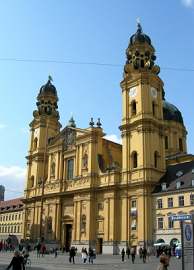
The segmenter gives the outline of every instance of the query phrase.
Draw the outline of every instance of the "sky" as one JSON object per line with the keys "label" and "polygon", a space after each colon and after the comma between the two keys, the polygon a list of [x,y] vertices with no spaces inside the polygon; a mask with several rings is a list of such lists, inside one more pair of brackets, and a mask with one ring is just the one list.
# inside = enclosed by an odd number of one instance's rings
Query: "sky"
{"label": "sky", "polygon": [[194,0],[95,0],[46,0],[36,1],[14,0],[0,0],[1,13],[0,20],[0,72],[0,95],[1,99],[0,112],[0,182],[5,188],[5,201],[23,196],[25,186],[26,162],[29,146],[30,131],[29,124],[33,119],[33,111],[37,109],[36,104],[36,98],[42,85],[47,82],[49,73],[51,75],[59,97],[58,108],[60,115],[60,121],[63,128],[67,125],[72,111],[77,128],[88,128],[92,116],[96,124],[99,117],[108,139],[121,143],[121,133],[118,128],[121,124],[122,118],[122,93],[120,84],[126,59],[125,53],[130,37],[137,32],[137,18],[139,17],[143,32],[150,37],[155,50],[156,59],[155,64],[160,66],[161,70],[159,75],[164,83],[165,96],[166,100],[174,105],[181,111],[187,131],[187,152],[194,155],[194,146],[193,141],[194,127],[192,117],[194,77],[194,55],[193,51],[194,35]]}

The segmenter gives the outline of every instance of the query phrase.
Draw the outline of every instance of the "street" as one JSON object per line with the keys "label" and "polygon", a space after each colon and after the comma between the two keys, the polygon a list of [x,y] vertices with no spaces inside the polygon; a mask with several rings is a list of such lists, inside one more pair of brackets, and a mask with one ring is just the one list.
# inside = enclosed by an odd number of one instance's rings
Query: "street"
{"label": "street", "polygon": [[[45,269],[50,270],[56,269],[60,270],[81,269],[90,269],[92,268],[96,270],[103,269],[103,270],[114,269],[138,270],[140,269],[147,270],[156,270],[159,264],[159,259],[153,256],[151,258],[152,261],[150,262],[143,263],[142,258],[141,260],[137,254],[134,265],[131,261],[131,256],[128,258],[126,255],[123,263],[121,260],[121,255],[102,255],[98,253],[93,265],[89,264],[87,259],[87,264],[83,264],[83,261],[81,257],[81,253],[78,253],[75,257],[75,264],[70,264],[68,259],[69,259],[68,253],[58,255],[56,259],[53,254],[46,254],[44,259],[43,257],[37,258],[36,253],[30,251],[31,268],[35,270],[41,270]],[[4,270],[9,264],[13,256],[13,252],[0,252],[0,270]],[[182,269],[182,259],[175,259],[173,256],[170,261],[169,269],[173,269],[180,270]]]}

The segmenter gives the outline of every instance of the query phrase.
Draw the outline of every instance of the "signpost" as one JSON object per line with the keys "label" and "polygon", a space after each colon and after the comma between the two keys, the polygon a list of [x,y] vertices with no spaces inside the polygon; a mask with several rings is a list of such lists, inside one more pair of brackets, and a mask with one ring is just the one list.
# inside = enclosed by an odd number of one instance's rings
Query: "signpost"
{"label": "signpost", "polygon": [[182,252],[182,268],[183,270],[187,270],[194,269],[194,255],[193,251],[194,243],[194,224],[181,221],[181,234]]}

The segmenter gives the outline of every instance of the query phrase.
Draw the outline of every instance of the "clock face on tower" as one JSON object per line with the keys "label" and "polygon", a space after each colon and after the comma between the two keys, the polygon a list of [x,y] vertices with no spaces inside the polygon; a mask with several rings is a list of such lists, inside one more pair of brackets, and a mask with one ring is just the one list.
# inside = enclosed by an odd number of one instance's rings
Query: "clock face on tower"
{"label": "clock face on tower", "polygon": [[152,98],[157,98],[157,90],[153,87],[151,87],[151,95],[154,97]]}
{"label": "clock face on tower", "polygon": [[133,98],[137,95],[138,90],[137,87],[133,87],[132,88],[131,87],[129,91],[129,95],[132,99]]}

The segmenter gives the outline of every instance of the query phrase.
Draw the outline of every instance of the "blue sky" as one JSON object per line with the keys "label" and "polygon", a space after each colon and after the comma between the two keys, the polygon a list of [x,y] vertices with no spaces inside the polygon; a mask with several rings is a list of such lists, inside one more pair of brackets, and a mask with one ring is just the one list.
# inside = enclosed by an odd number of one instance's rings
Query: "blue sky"
{"label": "blue sky", "polygon": [[6,187],[5,200],[21,197],[25,186],[26,161],[25,157],[28,153],[29,143],[29,124],[33,119],[32,113],[36,108],[36,100],[40,87],[46,83],[50,71],[53,78],[53,83],[57,89],[59,99],[58,103],[61,123],[63,128],[68,124],[72,110],[77,128],[88,128],[92,116],[96,124],[97,118],[101,119],[103,131],[111,138],[117,141],[121,141],[121,134],[118,128],[121,124],[122,114],[122,92],[119,85],[122,80],[123,69],[126,59],[125,53],[130,37],[137,31],[137,17],[139,17],[143,32],[149,36],[155,49],[157,58],[155,63],[161,67],[160,76],[164,83],[165,96],[166,100],[173,104],[181,111],[188,134],[187,139],[188,153],[194,154],[194,148],[193,139],[194,127],[192,119],[194,72],[194,55],[193,51],[194,35],[194,0],[178,0],[174,1],[162,0],[95,0],[58,0],[52,1],[48,0],[36,1],[1,0],[0,5],[1,10],[0,25],[1,40],[0,59],[0,91],[1,95],[0,116],[0,183]]}

